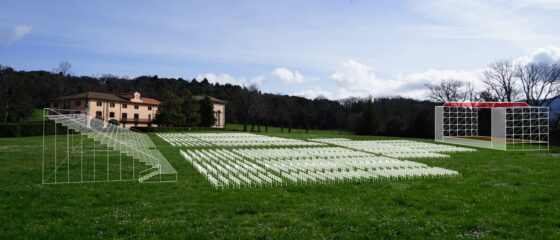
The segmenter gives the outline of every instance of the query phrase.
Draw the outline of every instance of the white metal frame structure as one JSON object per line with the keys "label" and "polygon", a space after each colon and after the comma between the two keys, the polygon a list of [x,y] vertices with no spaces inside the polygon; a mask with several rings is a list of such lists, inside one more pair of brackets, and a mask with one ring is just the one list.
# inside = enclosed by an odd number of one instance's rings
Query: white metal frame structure
{"label": "white metal frame structure", "polygon": [[[446,103],[442,106],[435,106],[435,141],[439,142],[471,146],[510,151],[532,151],[549,150],[549,107],[542,107],[530,106],[524,103],[488,102],[481,102],[479,103]],[[479,118],[479,110],[483,108],[490,109],[490,117],[491,131],[490,136],[482,136],[478,128]]]}
{"label": "white metal frame structure", "polygon": [[101,182],[136,181],[142,183],[165,182],[177,182],[177,172],[161,153],[156,149],[149,136],[104,120],[89,116],[82,111],[45,108],[43,112],[43,146],[42,169],[42,184]]}

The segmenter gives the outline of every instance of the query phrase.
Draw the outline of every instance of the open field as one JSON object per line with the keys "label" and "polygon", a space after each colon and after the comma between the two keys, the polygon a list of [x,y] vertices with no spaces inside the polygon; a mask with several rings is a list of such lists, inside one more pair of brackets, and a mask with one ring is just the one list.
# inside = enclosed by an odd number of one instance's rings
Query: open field
{"label": "open field", "polygon": [[[462,175],[457,178],[423,179],[332,184],[328,185],[297,185],[217,190],[180,156],[179,149],[150,134],[158,149],[163,153],[179,174],[177,183],[143,184],[133,182],[41,185],[41,137],[13,138],[0,138],[0,239],[25,238],[152,238],[177,239],[194,238],[330,238],[477,238],[481,237],[500,238],[560,238],[560,157],[557,153],[521,152],[507,152],[485,149],[470,153],[453,153],[449,159],[417,159],[413,161],[457,171]],[[336,131],[316,131],[292,130],[292,134],[281,133],[274,128],[269,128],[270,135],[303,139],[310,138],[342,137],[353,139],[380,139],[376,137],[341,135]]]}

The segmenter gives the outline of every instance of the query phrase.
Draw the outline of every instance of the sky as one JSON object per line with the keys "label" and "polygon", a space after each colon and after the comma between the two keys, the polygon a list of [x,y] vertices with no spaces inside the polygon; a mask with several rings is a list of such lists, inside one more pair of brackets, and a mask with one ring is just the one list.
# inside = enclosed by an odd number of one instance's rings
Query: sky
{"label": "sky", "polygon": [[246,85],[255,84],[264,92],[287,94],[313,98],[320,96],[335,99],[350,97],[386,97],[399,96],[426,99],[426,84],[435,84],[450,78],[472,83],[481,88],[480,73],[488,64],[499,59],[511,59],[524,62],[541,61],[560,63],[559,0],[523,0],[495,1],[485,0],[451,1],[418,0],[404,1],[339,0],[307,1],[225,1],[204,0],[200,1],[33,1],[12,1],[0,0],[0,63],[21,70],[54,70],[61,61],[71,62],[74,75],[99,76],[106,73],[133,78],[142,75],[154,75],[187,79],[207,79],[212,82]]}

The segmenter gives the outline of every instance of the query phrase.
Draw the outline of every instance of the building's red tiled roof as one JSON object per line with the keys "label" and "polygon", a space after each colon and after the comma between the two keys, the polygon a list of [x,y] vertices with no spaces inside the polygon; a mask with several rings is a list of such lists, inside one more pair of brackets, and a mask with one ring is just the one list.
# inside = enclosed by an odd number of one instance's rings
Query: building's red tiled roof
{"label": "building's red tiled roof", "polygon": [[121,97],[128,99],[130,99],[134,97],[134,93],[119,93],[118,95]]}
{"label": "building's red tiled roof", "polygon": [[526,107],[530,106],[526,103],[522,102],[446,102],[443,106],[450,107],[460,107],[481,108],[489,108],[508,107]]}
{"label": "building's red tiled roof", "polygon": [[[130,96],[129,98],[127,94],[119,94],[120,96],[108,93],[94,92],[86,92],[82,93],[76,94],[50,99],[53,100],[62,100],[87,99],[91,99],[111,101],[118,102],[131,103],[130,100],[134,94],[129,94]],[[161,103],[160,101],[152,98],[142,97],[143,102],[139,104],[158,105]]]}
{"label": "building's red tiled roof", "polygon": [[[157,105],[161,104],[161,101],[158,100],[153,98],[143,97],[141,96],[142,101],[144,104]],[[134,98],[134,93],[119,93],[119,96],[126,99],[130,99]]]}
{"label": "building's red tiled roof", "polygon": [[143,103],[146,104],[157,105],[161,104],[161,101],[158,100],[153,98],[142,97]]}

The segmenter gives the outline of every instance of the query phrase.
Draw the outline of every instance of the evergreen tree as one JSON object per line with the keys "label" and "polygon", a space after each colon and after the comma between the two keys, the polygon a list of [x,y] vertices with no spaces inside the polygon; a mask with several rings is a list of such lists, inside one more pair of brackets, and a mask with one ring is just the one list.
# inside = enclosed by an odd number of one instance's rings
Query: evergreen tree
{"label": "evergreen tree", "polygon": [[199,110],[200,116],[200,125],[204,127],[210,127],[214,124],[216,120],[214,114],[213,108],[213,104],[211,100],[207,95],[203,100],[200,101],[200,106]]}
{"label": "evergreen tree", "polygon": [[376,115],[374,108],[373,103],[371,99],[368,99],[365,108],[360,117],[359,123],[357,129],[356,134],[365,135],[372,135],[376,133],[377,133],[379,126],[379,121]]}
{"label": "evergreen tree", "polygon": [[184,124],[185,120],[185,116],[182,111],[182,107],[183,99],[176,95],[172,90],[168,89],[162,89],[162,103],[158,109],[158,113],[156,116],[156,123],[165,125],[180,126]]}
{"label": "evergreen tree", "polygon": [[183,96],[182,109],[182,113],[184,116],[185,122],[183,123],[187,126],[195,126],[199,124],[200,118],[199,112],[197,110],[196,104],[193,99],[191,94],[190,91],[186,90]]}

